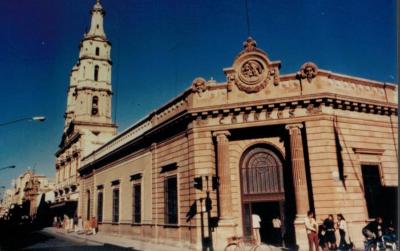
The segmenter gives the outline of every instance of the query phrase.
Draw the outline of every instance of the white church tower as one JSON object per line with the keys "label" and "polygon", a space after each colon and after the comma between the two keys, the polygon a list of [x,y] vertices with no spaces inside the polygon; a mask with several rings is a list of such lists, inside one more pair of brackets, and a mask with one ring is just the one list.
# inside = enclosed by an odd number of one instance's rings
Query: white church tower
{"label": "white church tower", "polygon": [[[73,67],[71,71],[67,100],[67,108],[65,114],[65,123],[63,136],[56,155],[56,201],[59,203],[70,202],[69,207],[76,208],[79,195],[79,179],[78,170],[80,166],[81,159],[102,145],[110,139],[116,134],[116,125],[112,122],[111,99],[112,95],[111,78],[111,70],[112,66],[111,55],[111,44],[108,40],[104,31],[103,22],[105,12],[99,0],[97,0],[91,11],[91,23],[89,31],[85,33],[79,47],[79,57],[77,62]],[[65,211],[77,211],[69,208]]]}

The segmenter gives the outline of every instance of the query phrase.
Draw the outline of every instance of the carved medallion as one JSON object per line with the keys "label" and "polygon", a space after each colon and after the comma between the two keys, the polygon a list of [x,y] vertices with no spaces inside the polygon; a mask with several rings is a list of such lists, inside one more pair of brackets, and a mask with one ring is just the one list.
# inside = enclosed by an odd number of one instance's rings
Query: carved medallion
{"label": "carved medallion", "polygon": [[236,80],[236,84],[240,90],[251,93],[252,92],[257,92],[263,89],[266,85],[266,77],[264,64],[259,61],[255,59],[250,59],[243,62],[238,68],[238,77]]}
{"label": "carved medallion", "polygon": [[250,37],[243,44],[243,49],[237,56],[231,68],[223,69],[227,77],[227,90],[232,91],[234,86],[236,85],[240,91],[243,91],[247,93],[255,93],[260,91],[266,87],[269,83],[277,85],[279,82],[279,71],[280,63],[279,61],[273,62],[269,61],[266,53],[262,50],[258,48],[255,40]]}
{"label": "carved medallion", "polygon": [[255,60],[248,60],[242,64],[240,72],[239,77],[242,81],[248,84],[254,84],[258,82],[262,79],[262,74],[264,71],[262,64],[260,63]]}

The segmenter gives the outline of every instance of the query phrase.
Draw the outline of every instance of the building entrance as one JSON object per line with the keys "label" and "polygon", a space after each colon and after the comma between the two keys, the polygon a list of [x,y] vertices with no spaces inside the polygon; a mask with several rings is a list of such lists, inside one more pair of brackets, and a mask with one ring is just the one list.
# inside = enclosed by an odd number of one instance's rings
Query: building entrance
{"label": "building entrance", "polygon": [[[246,208],[244,217],[246,218],[245,222],[247,231],[247,236],[254,238],[255,231],[258,231],[260,236],[260,241],[263,243],[279,246],[283,245],[284,221],[284,201],[268,201],[266,202],[253,202],[244,204],[244,208]],[[258,223],[254,222],[258,215],[260,222]],[[259,229],[257,229],[256,225],[259,225]]]}
{"label": "building entrance", "polygon": [[385,223],[391,223],[396,225],[397,221],[397,213],[396,206],[397,197],[396,188],[392,187],[382,186],[380,173],[378,165],[362,165],[361,167],[364,187],[364,194],[366,201],[369,219],[370,218],[382,217]]}
{"label": "building entrance", "polygon": [[285,233],[285,195],[283,171],[281,159],[275,151],[268,146],[262,145],[256,145],[245,152],[242,157],[240,166],[241,174],[242,205],[243,221],[243,233],[246,239],[258,239],[258,235],[262,243],[272,244],[279,246],[283,245],[283,237]]}

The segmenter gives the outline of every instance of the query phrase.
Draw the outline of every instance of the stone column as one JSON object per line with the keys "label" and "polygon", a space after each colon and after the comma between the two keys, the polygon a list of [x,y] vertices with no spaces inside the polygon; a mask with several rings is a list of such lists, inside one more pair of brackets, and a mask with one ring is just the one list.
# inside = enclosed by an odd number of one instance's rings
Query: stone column
{"label": "stone column", "polygon": [[232,219],[232,213],[231,215],[232,208],[231,201],[232,203],[231,188],[231,177],[229,161],[229,141],[227,137],[230,136],[229,131],[219,131],[213,133],[213,136],[216,137],[217,143],[217,159],[218,175],[220,183],[219,187],[220,211],[220,217],[221,221],[228,220]]}
{"label": "stone column", "polygon": [[229,131],[218,131],[213,133],[213,136],[216,137],[217,145],[217,174],[219,178],[219,203],[220,215],[218,226],[215,230],[213,235],[214,245],[215,250],[223,250],[227,243],[228,238],[237,235],[237,223],[232,213],[232,201],[231,176],[229,158],[229,141],[227,137],[230,136]]}
{"label": "stone column", "polygon": [[290,124],[285,127],[289,131],[290,139],[290,146],[292,167],[292,171],[294,187],[296,207],[295,231],[296,235],[296,242],[300,249],[298,250],[304,250],[308,249],[308,245],[306,233],[304,224],[304,220],[309,209],[309,202],[307,181],[302,139],[301,134],[301,128],[303,128],[303,124]]}

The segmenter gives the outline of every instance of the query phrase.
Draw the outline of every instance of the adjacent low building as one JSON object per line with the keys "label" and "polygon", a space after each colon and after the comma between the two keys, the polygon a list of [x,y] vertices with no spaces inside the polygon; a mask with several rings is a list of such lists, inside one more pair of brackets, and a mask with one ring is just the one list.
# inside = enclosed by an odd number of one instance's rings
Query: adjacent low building
{"label": "adjacent low building", "polygon": [[204,245],[213,245],[218,251],[226,246],[230,237],[241,236],[252,238],[252,214],[257,214],[263,219],[260,232],[263,243],[277,242],[272,235],[272,219],[278,217],[282,222],[281,232],[286,246],[299,246],[301,250],[308,249],[304,221],[308,210],[314,210],[319,222],[330,214],[343,213],[347,221],[350,236],[357,246],[362,246],[361,229],[366,220],[381,215],[387,220],[396,220],[396,192],[398,185],[398,162],[397,85],[326,71],[311,62],[304,63],[296,73],[280,75],[281,62],[270,60],[267,54],[256,46],[256,41],[250,38],[245,41],[243,50],[236,56],[231,67],[225,68],[226,82],[218,83],[197,77],[188,89],[172,100],[83,158],[78,171],[80,175],[79,214],[84,218],[97,217],[100,231],[199,250]]}

